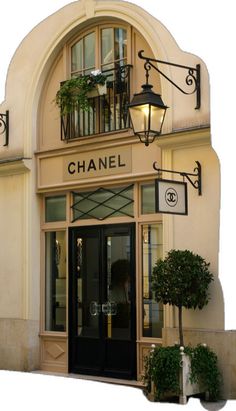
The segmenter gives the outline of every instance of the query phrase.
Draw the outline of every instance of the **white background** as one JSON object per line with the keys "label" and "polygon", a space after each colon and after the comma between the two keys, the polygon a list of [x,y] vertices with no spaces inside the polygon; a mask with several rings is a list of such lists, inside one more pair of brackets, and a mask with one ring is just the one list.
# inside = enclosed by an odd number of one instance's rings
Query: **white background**
{"label": "white background", "polygon": [[[234,128],[235,110],[236,29],[235,18],[235,4],[234,0],[215,1],[199,0],[192,2],[188,0],[133,0],[129,2],[139,5],[163,23],[172,34],[181,49],[197,55],[206,63],[210,75],[211,97],[212,132],[212,144],[219,157],[221,168],[221,210],[219,270],[225,301],[225,329],[236,329],[235,278],[236,274],[235,261],[236,250],[235,231],[235,219],[234,214],[236,201],[235,176],[235,132]],[[0,60],[0,102],[4,99],[5,80],[8,66],[16,48],[33,27],[49,15],[70,2],[65,0],[42,0],[38,1],[16,0],[8,0],[1,3],[0,14],[0,37],[1,41]],[[45,395],[49,395],[52,405],[51,409],[58,410],[72,407],[86,410],[111,408],[115,410],[124,407],[131,407],[142,410],[151,408],[156,409],[176,409],[176,406],[143,403],[137,395],[137,401],[128,395],[124,406],[122,395],[115,398],[111,392],[112,403],[103,405],[96,400],[97,391],[92,389],[88,394],[88,405],[92,401],[90,406],[85,405],[81,406],[79,389],[73,388],[67,396],[67,401],[63,403],[65,386],[69,389],[67,380],[62,388],[60,384],[63,379],[54,379],[59,386],[55,388],[55,392],[50,392],[49,385],[45,384]],[[43,404],[39,391],[32,383],[32,392],[34,396],[34,401],[25,403],[23,408],[23,392],[18,397],[14,395],[16,387],[23,389],[23,382],[13,382],[14,386],[9,391],[2,386],[2,381],[7,381],[6,375],[4,380],[0,374],[0,401],[5,399],[3,410],[23,409],[36,411],[38,406]],[[194,401],[194,408],[190,404],[184,409],[200,409]],[[29,396],[28,381],[24,401]],[[233,404],[228,402],[227,409]],[[68,401],[69,395],[72,402]]]}

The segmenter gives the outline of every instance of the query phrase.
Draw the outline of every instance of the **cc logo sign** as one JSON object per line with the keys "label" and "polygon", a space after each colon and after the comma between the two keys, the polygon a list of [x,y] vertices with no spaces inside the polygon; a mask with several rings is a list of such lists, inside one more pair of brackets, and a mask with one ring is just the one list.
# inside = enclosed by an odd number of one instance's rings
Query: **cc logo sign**
{"label": "cc logo sign", "polygon": [[168,206],[173,207],[175,207],[178,202],[178,196],[177,192],[174,188],[170,187],[166,190],[165,195],[165,200]]}

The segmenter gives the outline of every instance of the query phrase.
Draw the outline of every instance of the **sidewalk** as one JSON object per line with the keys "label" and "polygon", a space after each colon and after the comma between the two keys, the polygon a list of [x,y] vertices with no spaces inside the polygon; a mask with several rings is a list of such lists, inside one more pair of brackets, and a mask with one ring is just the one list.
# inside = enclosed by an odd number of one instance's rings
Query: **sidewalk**
{"label": "sidewalk", "polygon": [[[72,409],[86,411],[125,411],[129,410],[138,411],[167,411],[171,410],[188,411],[197,411],[206,409],[212,411],[219,411],[224,404],[223,402],[215,403],[205,403],[201,404],[199,400],[191,397],[186,405],[162,403],[156,403],[148,401],[140,388],[125,386],[103,382],[99,382],[72,377],[46,375],[39,373],[26,373],[10,371],[0,371],[0,411],[38,411],[47,410],[64,411]],[[235,411],[236,405],[235,401],[228,401],[223,409],[226,410],[230,409]]]}

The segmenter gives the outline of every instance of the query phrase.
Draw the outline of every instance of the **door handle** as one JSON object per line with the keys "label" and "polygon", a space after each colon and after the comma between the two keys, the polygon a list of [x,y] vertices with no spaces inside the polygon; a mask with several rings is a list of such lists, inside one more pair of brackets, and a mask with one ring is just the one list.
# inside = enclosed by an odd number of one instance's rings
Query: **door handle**
{"label": "door handle", "polygon": [[117,303],[112,301],[107,301],[107,302],[102,304],[102,310],[103,314],[108,315],[116,315],[117,313]]}
{"label": "door handle", "polygon": [[94,316],[100,315],[99,314],[101,311],[101,304],[97,303],[96,301],[92,301],[90,304],[89,311],[90,309],[90,313],[93,317]]}

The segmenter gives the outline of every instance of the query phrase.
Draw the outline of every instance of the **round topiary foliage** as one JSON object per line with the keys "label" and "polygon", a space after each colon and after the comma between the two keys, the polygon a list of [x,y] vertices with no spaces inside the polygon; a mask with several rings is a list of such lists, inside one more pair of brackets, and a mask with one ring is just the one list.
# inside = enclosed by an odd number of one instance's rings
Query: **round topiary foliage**
{"label": "round topiary foliage", "polygon": [[209,285],[213,279],[213,275],[209,270],[210,263],[208,263],[200,256],[188,250],[170,250],[164,260],[158,260],[153,270],[152,283],[152,288],[156,301],[165,304],[173,305],[178,307],[179,317],[179,331],[180,345],[184,345],[183,337],[182,318],[182,307],[189,309],[202,309],[209,301]]}

